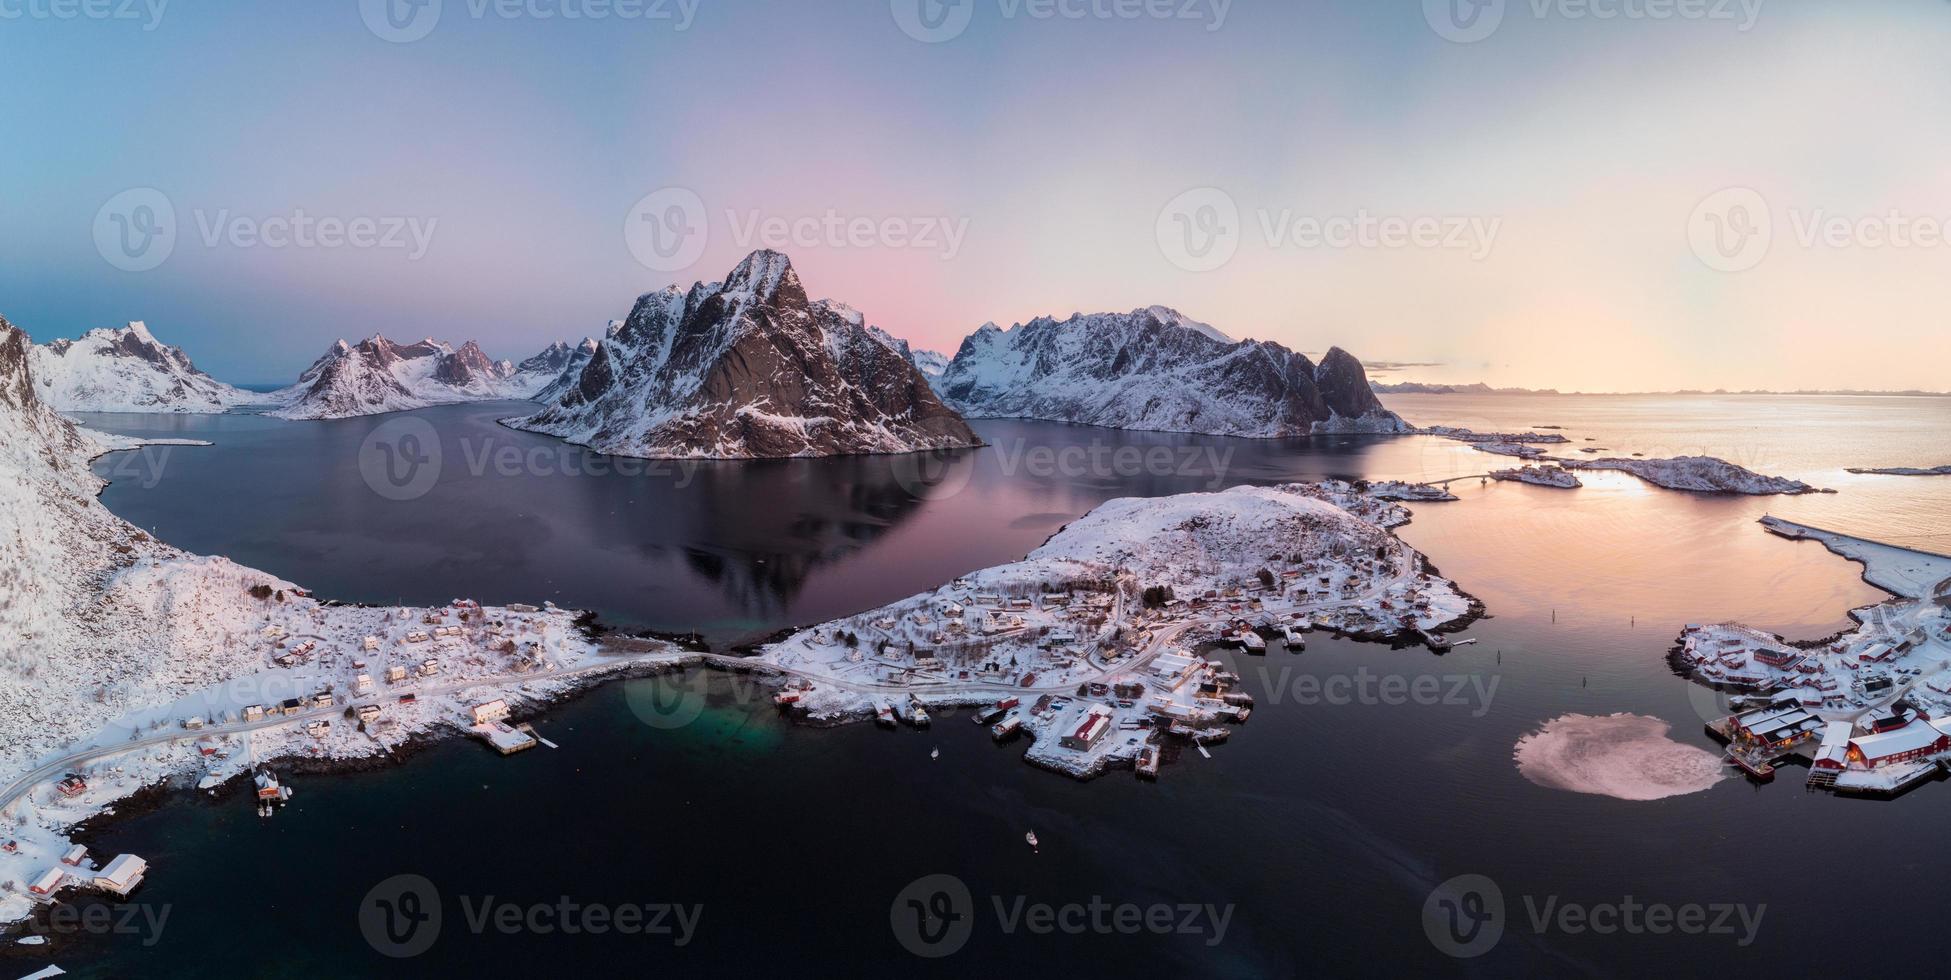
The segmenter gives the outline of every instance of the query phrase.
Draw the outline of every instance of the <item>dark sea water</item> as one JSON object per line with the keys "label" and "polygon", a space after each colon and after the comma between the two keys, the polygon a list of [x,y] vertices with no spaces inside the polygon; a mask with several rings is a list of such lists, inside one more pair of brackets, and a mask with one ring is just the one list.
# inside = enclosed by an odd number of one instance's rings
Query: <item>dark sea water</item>
{"label": "dark sea water", "polygon": [[[1761,532],[1763,512],[1940,550],[1951,523],[1951,479],[1848,477],[1843,466],[1943,464],[1948,402],[1930,399],[1477,399],[1432,395],[1390,401],[1413,421],[1507,428],[1552,424],[1620,452],[1707,452],[1844,491],[1816,498],[1719,498],[1668,492],[1610,473],[1577,492],[1463,480],[1456,503],[1419,505],[1403,535],[1491,610],[1446,656],[1315,638],[1304,653],[1232,658],[1261,706],[1209,760],[1189,753],[1150,785],[1121,772],[1084,785],[1037,770],[955,713],[927,732],[793,727],[746,679],[714,673],[612,684],[545,712],[538,728],[562,746],[503,760],[468,742],[443,742],[384,772],[302,778],[293,805],[273,821],[186,793],[100,832],[97,850],[143,853],[154,867],[138,901],[171,912],[154,946],[123,936],[72,947],[61,965],[83,975],[574,975],[603,972],[999,975],[1594,974],[1799,972],[1844,936],[1851,948],[1904,950],[1906,962],[1951,950],[1936,925],[1949,787],[1935,784],[1892,802],[1861,802],[1805,792],[1794,769],[1767,788],[1729,779],[1703,792],[1640,803],[1542,788],[1516,772],[1513,743],[1557,715],[1633,712],[1665,719],[1680,742],[1710,748],[1700,724],[1717,706],[1668,670],[1662,657],[1685,622],[1733,618],[1808,638],[1846,627],[1846,609],[1883,598],[1842,559]],[[991,446],[934,468],[903,457],[725,464],[589,475],[594,456],[494,424],[516,407],[470,405],[346,422],[288,423],[253,416],[89,418],[114,431],[209,439],[216,446],[104,458],[108,507],[173,544],[267,569],[333,597],[374,602],[557,601],[623,624],[701,631],[720,644],[865,609],[1022,554],[1104,499],[1333,476],[1440,478],[1478,473],[1510,462],[1427,437],[1244,441],[1008,422],[977,423]],[[497,903],[702,904],[694,938],[472,931],[464,913],[491,895]],[[1525,908],[1553,903],[1766,906],[1753,937],[1534,929]],[[1007,931],[996,906],[1089,904],[1228,909],[1224,934]],[[421,874],[440,892],[443,926],[431,949],[407,960],[382,957],[359,928],[361,898],[396,874]],[[1491,878],[1507,905],[1502,939],[1481,958],[1450,958],[1425,933],[1425,903],[1438,883],[1466,873]],[[919,878],[954,875],[971,893],[966,944],[942,959],[915,959],[899,941],[903,890]],[[408,500],[361,455],[372,434],[405,418],[431,425],[442,463],[426,494]],[[1436,697],[1318,698],[1312,683],[1435,684]],[[469,465],[506,446],[522,460],[507,470]]]}

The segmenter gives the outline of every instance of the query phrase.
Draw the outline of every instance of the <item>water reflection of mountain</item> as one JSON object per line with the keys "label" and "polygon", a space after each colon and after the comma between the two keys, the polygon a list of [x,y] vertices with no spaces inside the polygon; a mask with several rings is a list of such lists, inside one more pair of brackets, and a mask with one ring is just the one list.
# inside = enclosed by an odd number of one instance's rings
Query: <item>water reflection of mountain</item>
{"label": "water reflection of mountain", "polygon": [[[868,456],[774,461],[750,461],[702,464],[689,487],[671,494],[671,502],[684,510],[668,526],[682,529],[684,540],[652,548],[676,552],[690,569],[714,583],[740,615],[766,624],[779,624],[807,581],[821,568],[851,557],[915,514],[925,501],[908,490],[891,456]],[[973,466],[973,453],[963,451],[950,465]]]}

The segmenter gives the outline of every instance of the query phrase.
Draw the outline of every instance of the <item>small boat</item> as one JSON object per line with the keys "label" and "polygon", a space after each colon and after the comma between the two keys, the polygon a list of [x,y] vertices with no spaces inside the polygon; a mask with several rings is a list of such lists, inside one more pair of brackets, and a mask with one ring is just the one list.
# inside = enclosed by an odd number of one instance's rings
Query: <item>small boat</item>
{"label": "small boat", "polygon": [[1459,646],[1474,644],[1478,642],[1477,638],[1471,637],[1473,638],[1466,638],[1454,641],[1454,645]]}
{"label": "small boat", "polygon": [[895,717],[891,705],[883,703],[876,708],[876,722],[883,727],[893,728],[895,724]]}
{"label": "small boat", "polygon": [[930,759],[939,759],[940,755],[939,749],[937,748],[931,750]]}
{"label": "small boat", "polygon": [[1030,831],[1025,834],[1025,840],[1033,849],[1037,849],[1039,844],[1038,838],[1034,831]]}

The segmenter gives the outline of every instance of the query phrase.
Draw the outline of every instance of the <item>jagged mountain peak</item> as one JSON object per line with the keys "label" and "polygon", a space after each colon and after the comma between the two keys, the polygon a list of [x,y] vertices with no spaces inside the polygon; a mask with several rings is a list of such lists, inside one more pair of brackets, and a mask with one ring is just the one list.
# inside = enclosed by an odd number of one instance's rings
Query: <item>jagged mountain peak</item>
{"label": "jagged mountain peak", "polygon": [[783,253],[768,249],[760,249],[751,253],[740,262],[723,281],[722,291],[731,294],[749,294],[760,304],[770,306],[798,304],[803,306],[807,301],[807,296],[789,257]]}
{"label": "jagged mountain peak", "polygon": [[829,300],[810,302],[787,256],[761,249],[748,255],[721,283],[699,284],[682,293],[674,288],[640,296],[626,321],[592,349],[574,382],[551,385],[554,402],[516,426],[560,436],[611,454],[653,457],[746,458],[904,452],[980,444],[959,415],[941,403],[895,338],[867,325],[865,317],[847,304]]}

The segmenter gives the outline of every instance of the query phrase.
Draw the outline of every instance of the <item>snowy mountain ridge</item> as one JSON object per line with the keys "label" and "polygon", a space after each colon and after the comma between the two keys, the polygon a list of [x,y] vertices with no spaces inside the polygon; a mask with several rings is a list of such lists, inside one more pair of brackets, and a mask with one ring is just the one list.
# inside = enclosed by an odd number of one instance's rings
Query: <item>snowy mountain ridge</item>
{"label": "snowy mountain ridge", "polygon": [[28,348],[39,399],[47,406],[61,412],[196,413],[216,414],[259,397],[216,380],[197,368],[180,348],[160,343],[142,321],[131,321],[124,329],[95,329],[74,340],[63,339]]}
{"label": "snowy mountain ridge", "polygon": [[490,360],[473,340],[457,348],[431,338],[404,345],[376,335],[355,345],[341,339],[301,375],[297,383],[263,397],[280,407],[271,415],[288,419],[331,419],[377,414],[471,401],[528,400],[557,380],[575,358],[575,350],[561,342],[518,364]]}
{"label": "snowy mountain ridge", "polygon": [[1122,428],[1271,438],[1337,432],[1405,432],[1409,426],[1383,406],[1370,388],[1360,362],[1339,348],[1332,348],[1319,363],[1272,342],[1239,341],[1166,307],[1154,307],[1124,313],[1076,314],[1065,320],[1044,317],[1003,330],[991,322],[968,337],[936,385],[946,401],[971,417],[1020,417]]}

